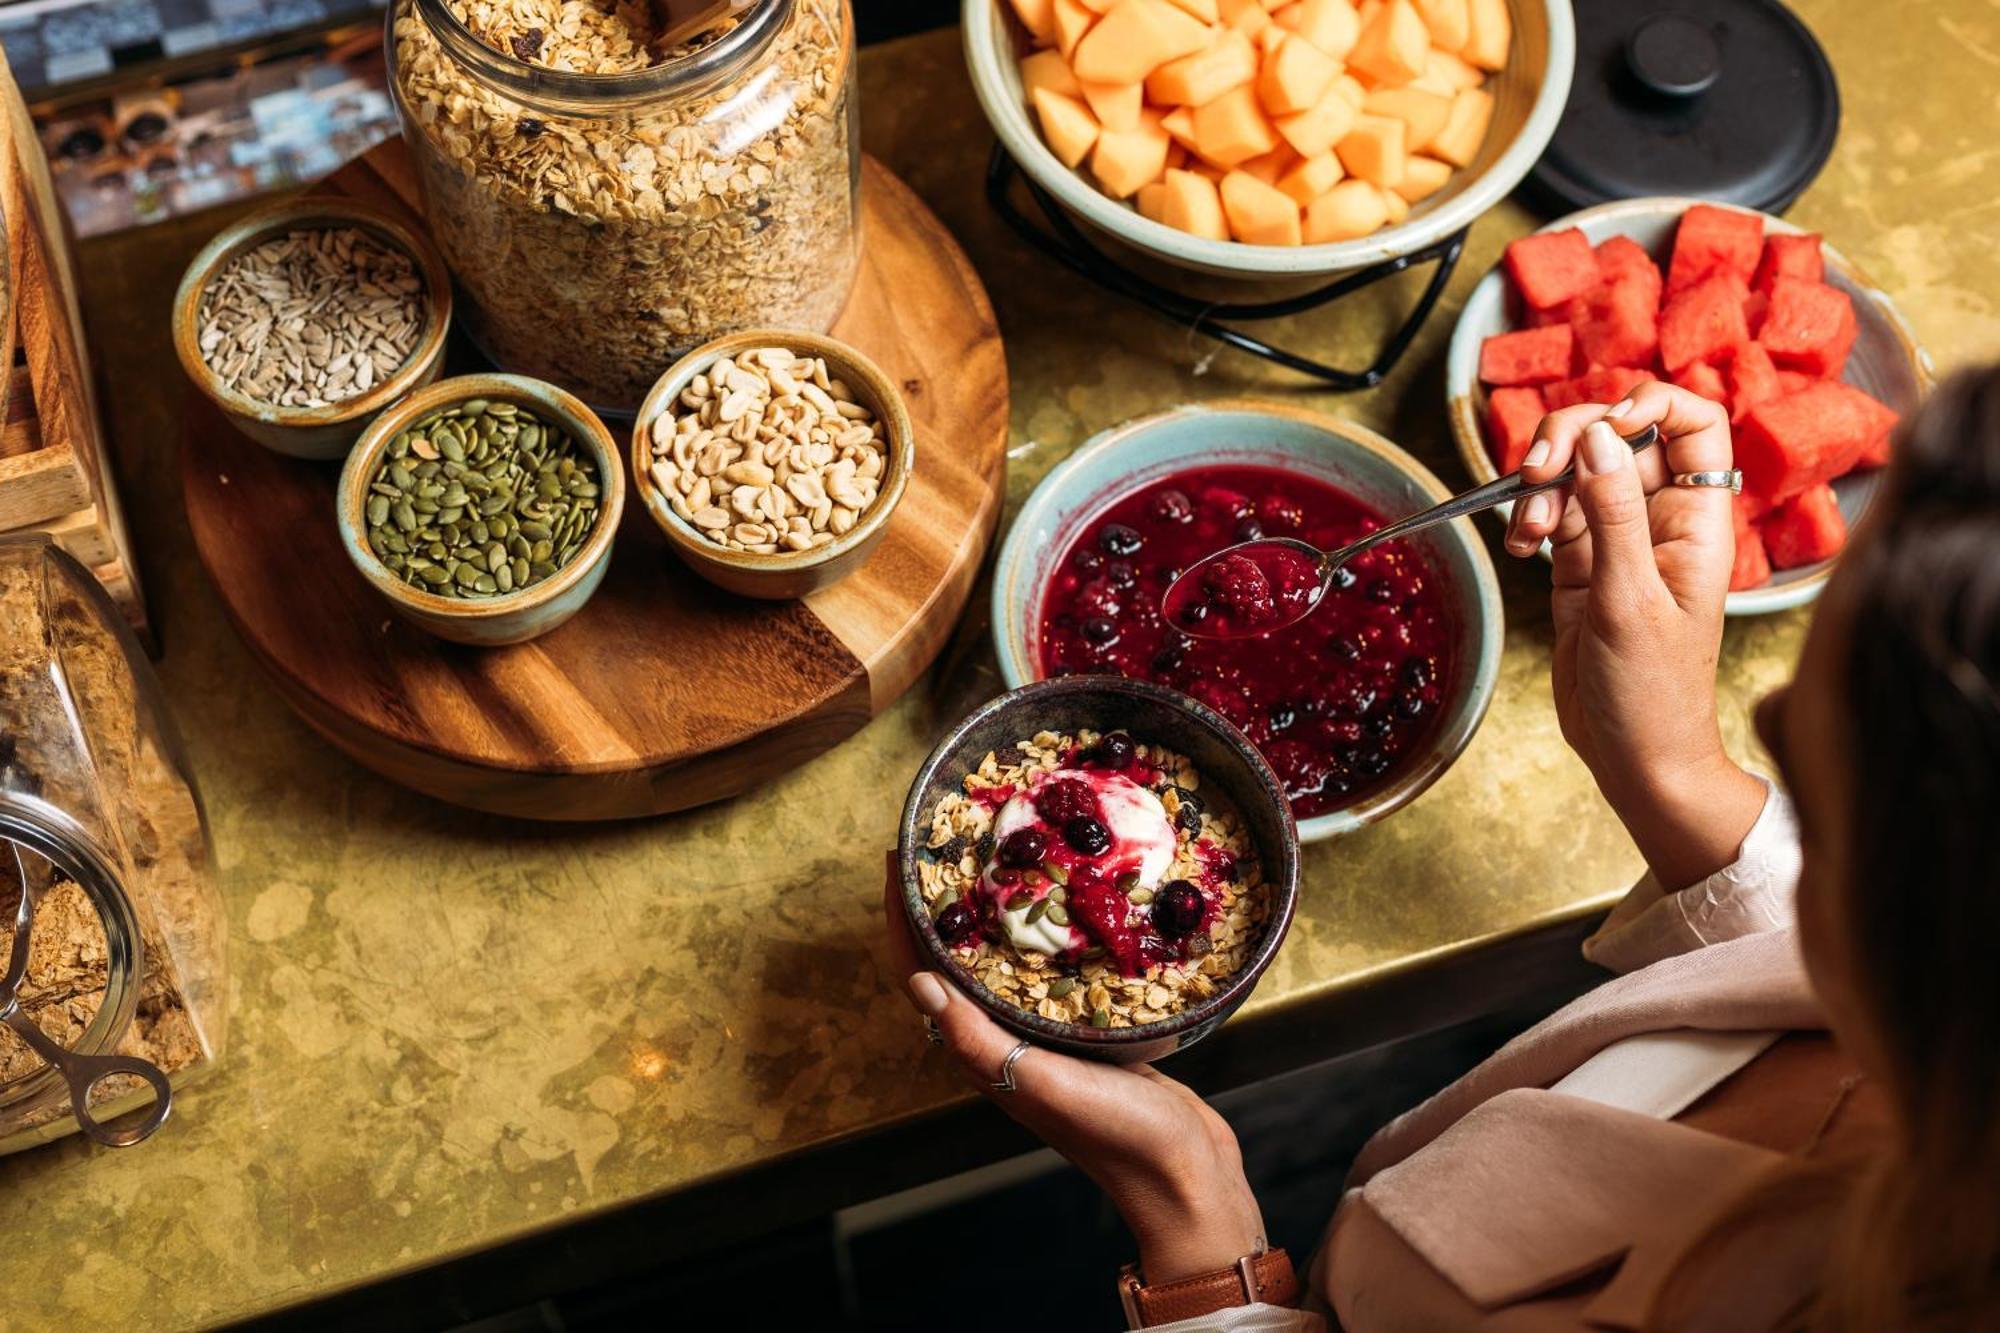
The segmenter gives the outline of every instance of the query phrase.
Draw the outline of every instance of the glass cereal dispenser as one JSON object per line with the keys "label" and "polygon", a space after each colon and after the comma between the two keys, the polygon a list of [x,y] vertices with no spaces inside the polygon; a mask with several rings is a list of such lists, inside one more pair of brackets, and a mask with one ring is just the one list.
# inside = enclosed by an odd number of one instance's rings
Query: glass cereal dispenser
{"label": "glass cereal dispenser", "polygon": [[113,603],[83,566],[42,538],[0,538],[0,967],[0,1153],[81,1130],[100,1143],[120,1147],[145,1139],[166,1119],[174,1088],[212,1067],[225,1041],[225,926],[201,807],[156,679]]}

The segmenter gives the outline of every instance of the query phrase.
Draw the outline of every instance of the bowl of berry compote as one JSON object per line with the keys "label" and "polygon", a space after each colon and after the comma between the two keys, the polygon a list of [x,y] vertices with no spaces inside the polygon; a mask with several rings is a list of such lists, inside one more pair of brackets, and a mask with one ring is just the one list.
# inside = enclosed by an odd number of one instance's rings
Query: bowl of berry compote
{"label": "bowl of berry compote", "polygon": [[999,554],[992,609],[1000,667],[1009,686],[1052,677],[1105,674],[1149,681],[1183,692],[1242,729],[1282,782],[1305,842],[1352,831],[1392,813],[1426,790],[1461,754],[1483,719],[1495,687],[1503,627],[1498,579],[1483,545],[1467,519],[1372,549],[1345,565],[1305,618],[1271,631],[1230,638],[1185,633],[1162,617],[1162,596],[1181,571],[1230,546],[1263,538],[1297,538],[1327,550],[1447,498],[1450,493],[1428,469],[1390,441],[1353,423],[1276,403],[1227,401],[1179,407],[1109,429],[1090,440],[1049,473],[1028,499]]}

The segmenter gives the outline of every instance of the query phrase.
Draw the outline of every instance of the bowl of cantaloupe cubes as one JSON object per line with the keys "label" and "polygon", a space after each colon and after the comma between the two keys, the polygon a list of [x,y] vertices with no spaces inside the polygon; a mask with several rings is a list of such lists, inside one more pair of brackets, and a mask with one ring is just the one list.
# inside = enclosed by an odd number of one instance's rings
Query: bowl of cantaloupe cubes
{"label": "bowl of cantaloupe cubes", "polygon": [[1566,101],[1574,59],[1573,17],[1567,0],[964,0],[966,55],[979,100],[1006,149],[1034,182],[1085,223],[1151,256],[1198,271],[1251,279],[1330,275],[1415,253],[1470,224],[1516,186],[1544,150]]}
{"label": "bowl of cantaloupe cubes", "polygon": [[1914,410],[1934,379],[1931,363],[1892,302],[1817,234],[1756,211],[1673,197],[1619,201],[1575,213],[1515,242],[1472,292],[1452,336],[1446,374],[1451,421],[1461,457],[1479,482],[1517,471],[1546,412],[1581,403],[1613,403],[1646,379],[1670,381],[1727,407],[1743,490],[1734,499],[1736,553],[1727,606],[1731,615],[1759,614],[1799,605],[1817,596],[1849,531],[1875,493],[1898,419]]}

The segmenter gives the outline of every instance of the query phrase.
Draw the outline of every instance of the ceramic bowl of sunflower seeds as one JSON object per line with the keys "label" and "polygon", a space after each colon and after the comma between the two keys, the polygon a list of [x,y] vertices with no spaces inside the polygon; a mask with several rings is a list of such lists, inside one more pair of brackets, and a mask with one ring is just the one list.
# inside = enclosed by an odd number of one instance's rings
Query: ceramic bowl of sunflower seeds
{"label": "ceramic bowl of sunflower seeds", "polygon": [[343,198],[304,198],[267,207],[220,231],[191,262],[176,294],[171,325],[177,356],[190,379],[247,436],[278,453],[314,460],[340,459],[376,414],[439,375],[451,316],[451,285],[443,261],[427,238],[383,211]]}
{"label": "ceramic bowl of sunflower seeds", "polygon": [[750,330],[712,340],[676,363],[656,383],[639,410],[630,453],[634,488],[680,558],[704,579],[739,595],[768,599],[799,598],[861,567],[880,541],[909,480],[914,461],[913,427],[893,383],[866,355],[834,338],[795,331]]}
{"label": "ceramic bowl of sunflower seeds", "polygon": [[337,489],[338,521],[344,548],[361,576],[404,618],[442,639],[487,646],[516,643],[550,632],[577,612],[597,590],[608,567],[626,490],[620,454],[606,426],[580,399],[546,382],[509,374],[476,374],[438,381],[377,416],[350,453]]}

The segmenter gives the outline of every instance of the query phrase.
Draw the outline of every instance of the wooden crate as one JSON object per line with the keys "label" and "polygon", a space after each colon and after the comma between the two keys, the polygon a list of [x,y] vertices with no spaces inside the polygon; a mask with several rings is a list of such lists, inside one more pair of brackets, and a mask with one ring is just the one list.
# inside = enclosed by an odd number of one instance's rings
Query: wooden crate
{"label": "wooden crate", "polygon": [[148,630],[144,601],[106,450],[84,338],[69,234],[32,121],[4,58],[0,54],[0,209],[5,213],[14,352],[4,425],[0,425],[0,533],[44,532],[92,569],[142,635]]}

